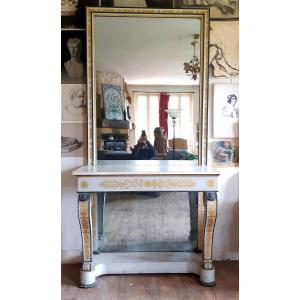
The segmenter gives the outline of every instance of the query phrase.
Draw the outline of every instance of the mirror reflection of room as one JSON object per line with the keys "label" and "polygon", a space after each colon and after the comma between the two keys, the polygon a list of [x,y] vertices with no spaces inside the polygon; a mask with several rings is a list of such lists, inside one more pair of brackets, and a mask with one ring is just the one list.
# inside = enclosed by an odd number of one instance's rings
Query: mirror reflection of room
{"label": "mirror reflection of room", "polygon": [[122,17],[98,17],[95,22],[95,50],[97,113],[97,146],[98,160],[121,160],[194,160],[198,159],[198,145],[199,81],[199,57],[201,48],[199,43],[200,21],[195,19],[161,18],[142,17],[138,18]]}

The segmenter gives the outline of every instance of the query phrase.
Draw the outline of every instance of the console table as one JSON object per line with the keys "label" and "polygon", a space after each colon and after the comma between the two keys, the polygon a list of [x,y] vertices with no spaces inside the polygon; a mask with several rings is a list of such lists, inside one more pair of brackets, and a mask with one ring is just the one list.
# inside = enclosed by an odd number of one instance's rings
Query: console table
{"label": "console table", "polygon": [[[91,165],[82,167],[71,173],[77,177],[78,191],[78,212],[82,238],[83,262],[81,273],[81,287],[88,288],[96,285],[96,276],[107,274],[167,273],[193,273],[200,276],[200,284],[207,286],[215,285],[215,272],[212,254],[212,243],[217,211],[218,171],[205,167],[198,166],[195,161],[157,160],[143,161],[127,160],[119,161],[108,160],[99,162],[96,166]],[[96,221],[92,209],[97,193],[118,192],[125,192],[138,191],[147,192],[151,191],[188,192],[198,192],[198,235],[197,246],[201,253],[189,252],[137,252],[115,253],[102,253],[96,254],[94,245],[96,241],[95,227]]]}

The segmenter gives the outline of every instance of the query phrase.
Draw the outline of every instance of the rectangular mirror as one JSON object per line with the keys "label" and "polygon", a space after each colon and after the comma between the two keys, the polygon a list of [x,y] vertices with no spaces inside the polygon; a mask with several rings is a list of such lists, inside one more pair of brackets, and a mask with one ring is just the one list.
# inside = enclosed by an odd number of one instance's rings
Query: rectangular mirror
{"label": "rectangular mirror", "polygon": [[209,9],[136,9],[114,8],[87,8],[87,85],[88,107],[88,164],[96,164],[98,160],[194,160],[201,164],[206,164],[207,150],[207,121]]}

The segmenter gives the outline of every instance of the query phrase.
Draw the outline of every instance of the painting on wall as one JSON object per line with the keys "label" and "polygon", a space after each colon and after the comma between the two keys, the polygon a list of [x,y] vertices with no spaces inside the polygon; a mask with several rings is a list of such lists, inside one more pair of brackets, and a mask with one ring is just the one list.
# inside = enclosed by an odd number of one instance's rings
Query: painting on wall
{"label": "painting on wall", "polygon": [[104,104],[105,118],[109,120],[123,120],[124,118],[124,108],[122,96],[121,86],[108,84],[103,84],[102,86],[102,90],[103,100]]}
{"label": "painting on wall", "polygon": [[239,148],[238,143],[236,139],[232,139],[234,140],[217,140],[212,142],[212,162],[214,166],[229,166],[238,165],[239,161]]}
{"label": "painting on wall", "polygon": [[230,78],[239,75],[239,21],[228,21],[224,22],[210,22],[210,49],[209,74],[211,78],[219,78],[217,77]]}
{"label": "painting on wall", "polygon": [[62,98],[62,122],[70,123],[73,122],[87,122],[87,111],[86,90],[86,86],[83,84],[61,84],[62,90],[62,94],[61,92]]}
{"label": "painting on wall", "polygon": [[87,128],[86,123],[74,123],[72,124],[62,124],[61,129],[61,151],[62,157],[85,157],[86,155],[86,144],[87,138],[86,136],[87,132]]}
{"label": "painting on wall", "polygon": [[213,88],[213,138],[237,138],[239,135],[239,88],[238,84],[215,84]]}
{"label": "painting on wall", "polygon": [[85,75],[85,56],[86,58],[85,51],[85,31],[62,31],[61,36],[61,51],[62,55],[61,60],[61,83],[73,84],[84,83],[86,82]]}
{"label": "painting on wall", "polygon": [[227,19],[238,19],[239,15],[239,0],[175,0],[174,2],[176,7],[190,7],[188,8],[197,7],[206,7],[210,8],[210,15],[211,19],[216,19],[220,20]]}

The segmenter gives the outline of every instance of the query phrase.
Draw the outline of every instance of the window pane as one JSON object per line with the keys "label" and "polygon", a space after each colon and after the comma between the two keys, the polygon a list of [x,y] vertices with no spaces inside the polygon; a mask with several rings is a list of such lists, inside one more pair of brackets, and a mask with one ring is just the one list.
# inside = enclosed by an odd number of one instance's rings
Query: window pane
{"label": "window pane", "polygon": [[157,95],[151,95],[149,98],[149,126],[150,126],[148,134],[147,132],[148,138],[151,144],[154,145],[154,129],[159,126],[159,96]]}
{"label": "window pane", "polygon": [[171,109],[177,109],[178,107],[178,96],[174,95],[171,95],[169,99],[169,101],[168,108]]}
{"label": "window pane", "polygon": [[137,142],[141,135],[142,130],[145,130],[147,134],[147,120],[148,116],[147,111],[147,97],[143,95],[139,95],[137,98],[136,104],[136,108],[135,123],[136,124],[135,135],[136,142]]}

